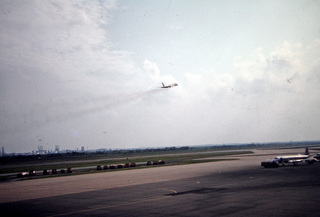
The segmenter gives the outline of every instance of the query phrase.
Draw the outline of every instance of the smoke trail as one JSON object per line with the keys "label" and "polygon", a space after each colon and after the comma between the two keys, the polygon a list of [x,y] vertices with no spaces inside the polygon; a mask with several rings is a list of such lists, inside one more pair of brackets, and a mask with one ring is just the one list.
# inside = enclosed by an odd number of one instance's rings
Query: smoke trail
{"label": "smoke trail", "polygon": [[[139,92],[128,94],[123,94],[108,96],[96,98],[90,100],[86,100],[86,103],[92,104],[90,105],[85,105],[83,101],[81,103],[82,108],[78,108],[78,110],[71,111],[70,113],[66,114],[62,114],[62,116],[58,119],[63,120],[70,118],[74,118],[94,113],[98,113],[106,110],[109,109],[123,105],[127,103],[141,99],[148,95],[157,93],[159,90],[155,89],[157,90],[152,90]],[[73,107],[76,105],[72,105],[69,107]]]}
{"label": "smoke trail", "polygon": [[53,102],[49,104],[43,105],[39,105],[35,108],[31,109],[23,114],[9,114],[8,117],[12,116],[12,120],[19,120],[14,122],[11,121],[11,126],[3,126],[1,131],[11,131],[28,130],[38,128],[50,124],[55,123],[64,122],[91,114],[100,113],[110,109],[124,105],[127,103],[137,101],[135,100],[143,99],[144,97],[158,93],[162,89],[155,89],[151,90],[132,93],[117,94],[91,98],[79,98],[67,101],[66,100]]}

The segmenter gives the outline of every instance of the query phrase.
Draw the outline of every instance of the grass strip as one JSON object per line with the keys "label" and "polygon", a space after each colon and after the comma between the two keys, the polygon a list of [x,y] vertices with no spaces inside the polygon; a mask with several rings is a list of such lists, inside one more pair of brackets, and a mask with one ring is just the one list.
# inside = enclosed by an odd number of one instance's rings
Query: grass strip
{"label": "grass strip", "polygon": [[211,160],[204,160],[204,158],[208,158],[225,156],[247,154],[254,152],[248,151],[235,151],[233,152],[223,152],[193,153],[189,153],[169,155],[159,155],[155,156],[143,157],[135,156],[131,158],[124,158],[109,160],[94,161],[76,162],[77,163],[69,162],[65,162],[60,164],[48,165],[44,164],[40,165],[36,164],[31,166],[21,166],[6,168],[0,168],[0,174],[7,173],[11,173],[36,170],[36,171],[56,169],[75,168],[87,167],[101,165],[122,164],[136,162],[140,162],[155,161],[162,160],[166,162],[166,164],[179,164],[180,161],[183,164],[195,163],[196,161],[193,159],[202,159],[198,162],[211,162]]}

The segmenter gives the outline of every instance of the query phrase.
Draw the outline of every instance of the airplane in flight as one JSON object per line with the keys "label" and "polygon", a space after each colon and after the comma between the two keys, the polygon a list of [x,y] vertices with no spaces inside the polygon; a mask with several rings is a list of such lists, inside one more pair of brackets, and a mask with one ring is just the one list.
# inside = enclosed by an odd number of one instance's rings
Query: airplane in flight
{"label": "airplane in flight", "polygon": [[311,164],[315,162],[315,159],[309,159],[310,155],[308,148],[307,146],[304,154],[291,155],[277,156],[273,159],[269,161],[263,162],[261,162],[261,166],[268,167],[277,167],[281,164],[283,166],[285,166],[284,162],[285,163],[291,163],[294,165],[295,165],[299,162],[305,162]]}
{"label": "airplane in flight", "polygon": [[175,86],[179,86],[177,85],[179,84],[175,83],[169,85],[165,85],[162,81],[162,87],[160,88],[170,88]]}

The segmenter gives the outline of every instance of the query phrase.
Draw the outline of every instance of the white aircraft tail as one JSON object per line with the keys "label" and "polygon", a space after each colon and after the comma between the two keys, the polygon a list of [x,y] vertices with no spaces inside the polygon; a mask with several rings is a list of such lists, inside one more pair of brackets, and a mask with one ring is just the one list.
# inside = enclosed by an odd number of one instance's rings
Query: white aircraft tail
{"label": "white aircraft tail", "polygon": [[163,88],[165,86],[163,82],[162,81]]}

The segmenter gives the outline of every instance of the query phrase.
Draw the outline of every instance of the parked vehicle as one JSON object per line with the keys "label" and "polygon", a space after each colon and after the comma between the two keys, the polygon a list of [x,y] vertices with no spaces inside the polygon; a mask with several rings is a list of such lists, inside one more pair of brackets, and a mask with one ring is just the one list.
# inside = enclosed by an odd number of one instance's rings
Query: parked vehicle
{"label": "parked vehicle", "polygon": [[132,163],[131,162],[130,167],[136,167],[136,163]]}
{"label": "parked vehicle", "polygon": [[34,170],[29,172],[29,176],[35,176],[36,174],[36,172]]}
{"label": "parked vehicle", "polygon": [[161,164],[165,164],[165,161],[161,160],[160,159],[158,163]]}
{"label": "parked vehicle", "polygon": [[18,179],[19,178],[27,176],[28,173],[26,172],[21,172],[17,174]]}
{"label": "parked vehicle", "polygon": [[110,165],[110,167],[108,168],[112,169],[116,169],[116,166],[114,165]]}
{"label": "parked vehicle", "polygon": [[49,175],[49,173],[50,175],[49,170],[43,170],[43,175]]}

